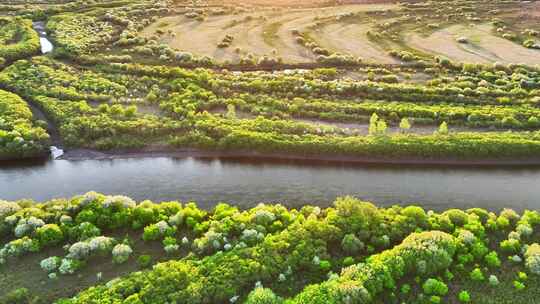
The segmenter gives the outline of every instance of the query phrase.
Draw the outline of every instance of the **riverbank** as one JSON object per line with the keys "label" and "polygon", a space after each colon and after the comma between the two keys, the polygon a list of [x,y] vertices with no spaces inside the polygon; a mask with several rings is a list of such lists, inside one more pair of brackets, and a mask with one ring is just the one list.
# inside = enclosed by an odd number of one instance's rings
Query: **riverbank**
{"label": "riverbank", "polygon": [[207,151],[195,149],[173,149],[161,147],[148,147],[143,149],[101,151],[89,149],[79,149],[65,150],[63,155],[59,159],[74,161],[134,158],[163,157],[186,158],[186,157],[203,158],[236,159],[257,160],[273,162],[280,161],[299,161],[313,163],[345,163],[361,165],[400,165],[423,166],[478,166],[495,167],[502,166],[506,167],[523,166],[540,166],[540,158],[530,159],[454,159],[399,158],[365,157],[334,155],[305,155],[278,153],[263,153],[248,151]]}

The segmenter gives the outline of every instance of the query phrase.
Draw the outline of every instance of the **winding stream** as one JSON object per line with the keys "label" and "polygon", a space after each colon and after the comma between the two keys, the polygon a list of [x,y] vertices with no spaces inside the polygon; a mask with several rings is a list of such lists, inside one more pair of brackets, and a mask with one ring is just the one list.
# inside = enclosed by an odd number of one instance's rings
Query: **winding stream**
{"label": "winding stream", "polygon": [[209,208],[221,201],[233,203],[243,208],[251,207],[258,202],[280,202],[295,208],[306,203],[314,203],[323,206],[338,196],[351,195],[383,205],[415,203],[434,209],[481,207],[496,210],[506,207],[522,210],[526,208],[540,209],[540,168],[527,169],[519,168],[490,169],[484,168],[391,166],[357,166],[349,164],[312,163],[288,161],[262,161],[158,157],[154,158],[142,158],[74,161],[58,160],[43,162],[18,162],[0,165],[0,198],[11,200],[27,198],[43,200],[59,197],[67,197],[93,190],[109,194],[126,194],[137,200],[150,199],[154,201],[179,200],[196,200],[202,207]]}
{"label": "winding stream", "polygon": [[37,22],[33,22],[33,27],[35,31],[39,34],[42,54],[45,54],[51,52],[54,48],[53,44],[51,43],[47,37],[47,34],[45,30],[45,22],[41,21],[35,21]]}

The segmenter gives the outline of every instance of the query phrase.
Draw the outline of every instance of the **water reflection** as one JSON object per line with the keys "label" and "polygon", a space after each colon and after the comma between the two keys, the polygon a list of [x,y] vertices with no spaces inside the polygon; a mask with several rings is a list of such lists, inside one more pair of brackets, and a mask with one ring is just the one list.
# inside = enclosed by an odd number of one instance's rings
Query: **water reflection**
{"label": "water reflection", "polygon": [[466,208],[476,206],[497,210],[507,206],[518,209],[531,208],[539,209],[540,188],[536,184],[540,177],[540,169],[506,168],[499,169],[401,166],[363,166],[339,163],[255,160],[243,159],[183,158],[151,158],[71,161],[61,160],[45,162],[29,162],[13,164],[0,164],[0,198],[7,199],[33,198],[39,201],[56,197],[67,197],[93,190],[110,194],[126,194],[137,200],[150,199],[155,201],[178,200],[185,201],[194,200],[207,209],[221,201],[233,203],[245,208],[253,206],[258,202],[280,202],[295,207],[308,203],[325,205],[342,195],[352,195],[384,205],[416,203],[435,209],[454,207]]}

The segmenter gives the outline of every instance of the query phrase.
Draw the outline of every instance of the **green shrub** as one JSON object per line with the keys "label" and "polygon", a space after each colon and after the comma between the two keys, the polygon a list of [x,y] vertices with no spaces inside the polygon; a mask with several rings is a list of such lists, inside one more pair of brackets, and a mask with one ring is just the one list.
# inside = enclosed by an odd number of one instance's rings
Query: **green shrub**
{"label": "green shrub", "polygon": [[347,254],[356,255],[362,251],[365,247],[364,243],[353,234],[349,234],[345,235],[341,243],[343,249]]}
{"label": "green shrub", "polygon": [[140,269],[141,268],[147,268],[151,266],[153,262],[152,259],[153,258],[149,255],[140,255],[137,259],[137,263]]}
{"label": "green shrub", "polygon": [[513,285],[516,290],[520,291],[524,289],[526,287],[524,283],[517,281],[513,281]]}
{"label": "green shrub", "polygon": [[467,303],[471,302],[470,296],[468,292],[466,291],[461,291],[458,295],[458,300],[462,303]]}
{"label": "green shrub", "polygon": [[248,304],[278,304],[283,303],[283,299],[282,299],[278,296],[271,290],[267,288],[258,287],[249,293],[249,294],[245,302],[243,303]]}
{"label": "green shrub", "polygon": [[475,268],[470,272],[470,276],[471,280],[476,281],[483,281],[485,278],[483,273],[480,268]]}
{"label": "green shrub", "polygon": [[497,252],[493,251],[492,250],[489,254],[485,255],[484,259],[488,267],[495,268],[497,268],[501,266],[501,262],[498,256]]}
{"label": "green shrub", "polygon": [[44,247],[58,244],[63,241],[64,235],[62,231],[58,225],[54,224],[47,224],[38,228],[36,231],[36,236],[40,243],[40,245]]}
{"label": "green shrub", "polygon": [[447,294],[448,293],[448,289],[447,285],[443,282],[433,278],[428,278],[430,279],[426,280],[422,286],[422,288],[425,294],[430,295],[436,295],[443,296]]}
{"label": "green shrub", "polygon": [[30,291],[26,288],[19,288],[10,292],[1,299],[1,303],[4,304],[29,304],[31,300],[31,298]]}

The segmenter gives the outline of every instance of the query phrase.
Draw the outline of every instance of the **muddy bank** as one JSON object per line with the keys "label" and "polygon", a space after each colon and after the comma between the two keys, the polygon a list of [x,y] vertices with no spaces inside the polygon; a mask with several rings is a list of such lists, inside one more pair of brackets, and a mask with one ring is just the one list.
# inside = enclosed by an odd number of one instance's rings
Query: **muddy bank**
{"label": "muddy bank", "polygon": [[232,159],[239,160],[258,160],[271,162],[288,161],[297,161],[311,163],[345,163],[363,165],[375,164],[388,165],[434,166],[454,166],[477,167],[501,167],[540,166],[540,158],[522,159],[456,159],[448,158],[444,159],[408,158],[361,157],[353,156],[329,155],[299,155],[279,153],[262,153],[250,151],[206,151],[194,149],[170,149],[162,147],[151,147],[143,149],[127,150],[100,151],[89,149],[78,149],[66,150],[59,159],[74,161],[134,158],[162,157],[185,158],[189,157],[198,158]]}

